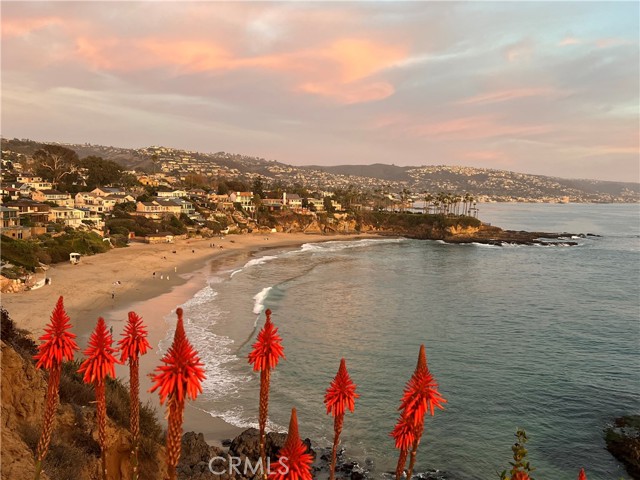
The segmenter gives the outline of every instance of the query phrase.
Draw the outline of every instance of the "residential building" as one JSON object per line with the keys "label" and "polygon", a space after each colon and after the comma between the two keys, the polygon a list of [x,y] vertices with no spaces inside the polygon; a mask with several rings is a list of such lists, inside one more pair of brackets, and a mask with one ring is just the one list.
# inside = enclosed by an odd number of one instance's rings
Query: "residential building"
{"label": "residential building", "polygon": [[174,216],[178,217],[181,213],[182,207],[181,205],[171,201],[165,200],[154,200],[149,202],[137,202],[136,207],[136,211],[131,213],[133,215],[143,216],[155,220],[162,219],[168,216]]}
{"label": "residential building", "polygon": [[82,225],[82,221],[85,217],[85,213],[81,210],[74,208],[63,206],[59,206],[57,207],[52,207],[49,216],[49,220],[55,222],[64,224],[66,226],[76,228]]}
{"label": "residential building", "polygon": [[0,234],[16,239],[26,239],[31,237],[31,229],[28,227],[24,227],[20,225],[19,214],[19,210],[16,208],[0,206],[1,221]]}
{"label": "residential building", "polygon": [[74,207],[74,201],[70,194],[62,192],[55,190],[37,190],[31,193],[31,198],[36,201],[41,202],[52,202],[59,206],[64,207]]}
{"label": "residential building", "polygon": [[232,192],[229,196],[229,200],[233,203],[239,203],[243,210],[250,212],[253,212],[255,209],[255,205],[253,199],[253,192]]}

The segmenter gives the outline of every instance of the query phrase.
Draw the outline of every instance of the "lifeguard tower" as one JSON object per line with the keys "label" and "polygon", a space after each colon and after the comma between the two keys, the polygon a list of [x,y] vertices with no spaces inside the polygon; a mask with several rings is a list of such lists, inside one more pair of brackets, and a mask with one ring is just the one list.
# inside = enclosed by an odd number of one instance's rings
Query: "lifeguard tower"
{"label": "lifeguard tower", "polygon": [[70,253],[70,263],[76,265],[74,264],[78,264],[80,260],[81,254],[77,253]]}

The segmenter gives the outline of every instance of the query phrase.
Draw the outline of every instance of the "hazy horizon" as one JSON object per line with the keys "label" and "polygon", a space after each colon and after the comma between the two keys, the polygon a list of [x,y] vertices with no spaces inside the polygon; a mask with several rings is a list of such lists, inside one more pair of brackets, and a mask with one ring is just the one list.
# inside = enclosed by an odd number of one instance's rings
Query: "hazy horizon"
{"label": "hazy horizon", "polygon": [[496,169],[565,178],[639,182],[640,5],[636,2],[574,3],[338,2],[334,3],[210,2],[2,2],[2,137],[133,148],[155,145],[205,152],[223,151],[261,157],[293,165],[367,165],[377,163],[402,166],[446,165]]}

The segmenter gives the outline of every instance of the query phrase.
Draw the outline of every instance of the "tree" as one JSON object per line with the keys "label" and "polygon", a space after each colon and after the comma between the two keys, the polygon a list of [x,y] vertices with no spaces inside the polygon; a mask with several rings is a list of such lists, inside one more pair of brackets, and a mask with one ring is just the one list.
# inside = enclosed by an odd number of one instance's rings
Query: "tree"
{"label": "tree", "polygon": [[323,199],[324,210],[328,213],[334,213],[335,209],[332,203],[332,197],[326,196]]}
{"label": "tree", "polygon": [[121,186],[125,188],[129,188],[137,186],[141,185],[140,184],[135,175],[127,172],[123,173],[122,173],[117,183]]}
{"label": "tree", "polygon": [[75,151],[58,145],[47,145],[33,153],[33,159],[35,163],[35,170],[36,174],[51,182],[55,188],[68,176],[76,172],[78,168],[79,159]]}
{"label": "tree", "polygon": [[265,198],[264,187],[264,183],[262,177],[258,176],[259,177],[255,178],[252,184],[252,190],[254,194],[259,196],[261,198]]}
{"label": "tree", "polygon": [[106,160],[100,157],[94,156],[88,156],[80,161],[80,165],[87,170],[87,185],[90,189],[101,186],[111,185],[119,181],[122,175],[123,168],[115,162],[110,160]]}

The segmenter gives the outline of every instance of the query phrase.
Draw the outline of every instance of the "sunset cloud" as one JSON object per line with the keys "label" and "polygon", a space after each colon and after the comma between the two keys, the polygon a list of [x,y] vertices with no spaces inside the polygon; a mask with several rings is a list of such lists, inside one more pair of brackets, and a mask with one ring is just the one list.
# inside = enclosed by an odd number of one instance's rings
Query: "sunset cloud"
{"label": "sunset cloud", "polygon": [[2,17],[2,135],[48,140],[100,143],[137,147],[156,144],[196,150],[248,153],[292,163],[424,163],[469,164],[572,177],[578,164],[581,176],[600,178],[628,178],[639,173],[638,156],[640,58],[640,6],[636,3],[566,2],[553,7],[554,22],[548,22],[550,7],[531,3],[512,8],[506,4],[451,2],[186,2],[3,2]]}

